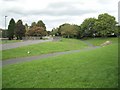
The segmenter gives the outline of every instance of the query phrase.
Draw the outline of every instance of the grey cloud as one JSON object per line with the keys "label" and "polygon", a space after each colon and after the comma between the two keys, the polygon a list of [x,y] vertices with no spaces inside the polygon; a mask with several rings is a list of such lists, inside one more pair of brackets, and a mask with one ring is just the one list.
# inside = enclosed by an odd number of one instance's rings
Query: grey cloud
{"label": "grey cloud", "polygon": [[69,22],[71,19],[70,17],[66,18],[67,17],[62,18],[58,17],[58,18],[50,20],[49,19],[45,19],[45,21],[49,23],[52,22],[56,23],[57,22],[64,22],[62,21],[67,22],[69,18]]}
{"label": "grey cloud", "polygon": [[25,13],[28,12],[19,8],[12,8],[7,10],[6,9],[6,13],[10,14],[21,15],[27,14]]}
{"label": "grey cloud", "polygon": [[[31,4],[32,10],[27,7],[27,4],[26,7],[25,6],[24,1],[25,0],[1,0],[1,7],[0,14],[1,12],[0,18],[3,18],[0,22],[3,22],[4,20],[4,16],[6,15],[8,16],[7,20],[12,17],[16,19],[14,20],[18,20],[20,17],[25,22],[31,24],[31,22],[36,21],[43,16],[42,20],[44,20],[46,24],[47,26],[48,24],[48,28],[52,28],[52,27],[60,24],[66,22],[74,22],[78,20],[77,17],[83,18],[84,14],[85,15],[89,17],[89,14],[94,13],[92,14],[98,15],[95,13],[106,11],[104,12],[108,11],[114,13],[115,13],[114,9],[112,9],[114,2],[114,0],[92,0],[99,4],[104,8],[101,10],[96,9],[99,7],[95,7],[95,9],[93,10],[90,9],[90,7],[84,7],[83,3],[84,4],[87,3],[87,0],[65,0],[61,2],[62,1],[58,0],[58,2],[48,3],[46,3],[47,7],[41,10],[41,8],[42,0],[39,6],[38,4],[37,10],[35,6],[35,9],[33,4],[33,7]],[[111,8],[108,7],[110,4]],[[0,26],[4,26],[4,23],[3,25]],[[38,2],[36,0],[34,1]],[[79,20],[80,22],[82,21],[80,20]],[[20,5],[23,4],[24,4],[24,5]],[[50,15],[50,20],[49,18]],[[21,2],[23,1],[23,3]],[[26,3],[28,4],[30,3]],[[119,20],[120,22],[120,19]]]}
{"label": "grey cloud", "polygon": [[20,0],[1,0],[4,2],[9,2],[18,1]]}
{"label": "grey cloud", "polygon": [[55,2],[57,3],[52,3],[47,6],[47,8],[55,9],[66,8],[66,7],[69,8],[74,8],[76,4],[83,5],[85,3],[83,2]]}
{"label": "grey cloud", "polygon": [[55,2],[57,3],[53,3],[49,4],[47,8],[61,8],[66,7],[70,7],[74,4],[75,4],[77,3],[69,2]]}
{"label": "grey cloud", "polygon": [[97,3],[104,4],[108,4],[112,1],[110,0],[96,0],[99,2]]}
{"label": "grey cloud", "polygon": [[98,12],[94,10],[85,10],[77,8],[69,7],[67,7],[63,9],[56,9],[46,8],[42,10],[25,10],[21,8],[11,8],[10,10],[10,8],[5,12],[9,14],[24,15],[28,15],[26,16],[33,15],[38,15],[53,16],[74,16],[83,15],[84,14]]}
{"label": "grey cloud", "polygon": [[88,10],[90,9],[84,10],[82,9],[84,8],[76,8],[75,5],[77,4],[81,5],[85,3],[80,2],[76,3],[78,2],[56,2],[54,3],[50,3],[47,7],[42,10],[37,10],[39,9],[35,10],[24,10],[24,8],[20,7],[11,8],[7,9],[6,13],[10,14],[21,15],[28,15],[26,16],[33,15],[38,15],[53,16],[74,16],[83,15],[84,14],[98,12],[94,10]]}

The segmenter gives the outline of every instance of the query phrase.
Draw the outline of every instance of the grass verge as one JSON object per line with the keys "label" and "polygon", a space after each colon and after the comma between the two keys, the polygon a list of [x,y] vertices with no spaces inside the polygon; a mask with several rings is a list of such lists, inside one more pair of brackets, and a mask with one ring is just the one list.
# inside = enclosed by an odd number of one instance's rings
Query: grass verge
{"label": "grass verge", "polygon": [[7,44],[12,43],[21,42],[21,40],[0,40],[0,44]]}

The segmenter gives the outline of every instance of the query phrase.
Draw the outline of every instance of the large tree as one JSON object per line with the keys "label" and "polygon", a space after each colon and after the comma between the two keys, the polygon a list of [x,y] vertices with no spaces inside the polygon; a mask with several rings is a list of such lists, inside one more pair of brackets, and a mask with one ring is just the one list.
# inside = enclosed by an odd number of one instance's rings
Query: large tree
{"label": "large tree", "polygon": [[114,32],[116,25],[115,17],[110,15],[106,13],[102,14],[99,15],[97,20],[95,24],[95,29],[97,30],[98,34],[99,35],[103,37],[105,37],[110,36],[113,32],[114,34]]}
{"label": "large tree", "polygon": [[78,36],[79,28],[80,30],[79,26],[75,25],[67,24],[68,23],[64,24],[59,27],[59,31],[63,37],[68,37],[66,38],[73,37],[77,37]]}
{"label": "large tree", "polygon": [[17,41],[18,39],[22,40],[22,37],[25,36],[25,31],[26,33],[25,28],[24,24],[23,26],[22,20],[18,20],[17,24],[16,22],[15,31],[15,36],[17,37]]}
{"label": "large tree", "polygon": [[44,36],[47,35],[46,27],[42,20],[39,20],[37,23],[35,22],[32,23],[29,29],[26,33],[26,35],[31,36],[39,36],[41,39],[43,35]]}
{"label": "large tree", "polygon": [[41,38],[47,34],[47,33],[44,29],[43,27],[33,26],[35,27],[30,28],[28,32],[27,31],[28,36],[36,36]]}
{"label": "large tree", "polygon": [[81,30],[82,30],[81,34],[82,32],[82,37],[87,37],[88,36],[92,37],[96,32],[96,29],[94,29],[95,24],[96,20],[95,18],[88,18],[86,19],[85,19],[81,25]]}
{"label": "large tree", "polygon": [[46,27],[42,20],[39,20],[36,25],[39,27],[43,27],[43,28],[46,32]]}
{"label": "large tree", "polygon": [[15,22],[13,18],[12,18],[9,23],[8,28],[8,36],[9,40],[12,40],[14,36],[15,24]]}

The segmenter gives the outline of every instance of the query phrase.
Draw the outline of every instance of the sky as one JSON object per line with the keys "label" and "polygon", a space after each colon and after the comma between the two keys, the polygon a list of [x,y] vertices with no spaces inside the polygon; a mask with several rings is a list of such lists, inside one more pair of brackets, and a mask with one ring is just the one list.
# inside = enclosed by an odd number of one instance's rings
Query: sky
{"label": "sky", "polygon": [[110,15],[115,16],[117,22],[118,20],[118,3],[120,0],[0,0],[0,7],[1,5],[0,12],[0,28],[5,28],[5,16],[8,16],[6,17],[6,21],[7,27],[11,18],[15,18],[14,19],[16,23],[20,18],[23,22],[23,24],[28,23],[26,24],[31,25],[32,22],[38,22],[36,21],[41,20],[45,23],[47,30],[51,31],[54,28],[59,27],[59,25],[66,23],[75,24],[79,25],[87,18],[93,17],[97,18],[99,14],[105,13],[109,13]]}

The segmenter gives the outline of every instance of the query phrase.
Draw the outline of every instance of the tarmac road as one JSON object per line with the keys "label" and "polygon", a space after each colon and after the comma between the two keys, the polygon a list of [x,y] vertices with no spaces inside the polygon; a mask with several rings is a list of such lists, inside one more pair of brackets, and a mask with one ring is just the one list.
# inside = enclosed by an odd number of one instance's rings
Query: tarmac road
{"label": "tarmac road", "polygon": [[0,50],[4,50],[11,49],[23,46],[32,45],[30,44],[35,44],[39,43],[52,41],[52,37],[51,39],[45,40],[30,40],[19,42],[6,44],[2,44],[0,46],[2,45],[2,49],[1,47]]}

